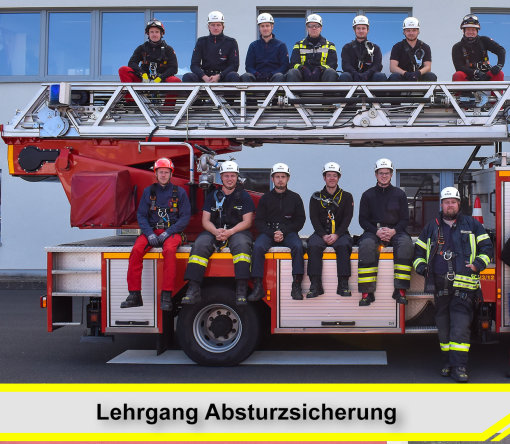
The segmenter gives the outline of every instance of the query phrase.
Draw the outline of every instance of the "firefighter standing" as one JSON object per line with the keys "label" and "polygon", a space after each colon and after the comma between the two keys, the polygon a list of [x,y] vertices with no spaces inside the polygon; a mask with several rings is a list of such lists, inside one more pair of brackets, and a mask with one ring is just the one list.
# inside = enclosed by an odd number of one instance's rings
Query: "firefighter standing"
{"label": "firefighter standing", "polygon": [[341,174],[340,165],[334,162],[324,164],[323,173],[325,184],[323,189],[313,194],[309,203],[310,218],[315,231],[308,240],[308,265],[307,272],[311,282],[310,290],[305,297],[314,298],[324,293],[322,283],[322,257],[324,249],[330,246],[334,248],[336,253],[338,282],[337,293],[341,296],[351,296],[348,284],[348,280],[351,274],[350,258],[353,241],[349,233],[348,228],[353,216],[353,199],[352,194],[341,189],[338,185]]}
{"label": "firefighter standing", "polygon": [[431,72],[431,47],[417,38],[420,32],[420,25],[418,19],[414,17],[407,17],[403,23],[403,31],[405,38],[393,46],[390,57],[390,70],[392,73],[389,78],[390,81],[437,81],[437,76]]}
{"label": "firefighter standing", "polygon": [[174,83],[181,82],[179,78],[175,76],[178,70],[178,64],[176,55],[172,47],[168,45],[162,37],[165,33],[164,27],[161,21],[154,19],[147,23],[145,31],[149,39],[143,44],[136,48],[128,63],[128,66],[122,66],[119,70],[120,82],[141,82],[148,83],[170,82]]}
{"label": "firefighter standing", "polygon": [[290,178],[290,170],[287,164],[277,163],[271,168],[271,176],[274,186],[273,190],[263,195],[260,200],[256,211],[255,224],[259,234],[254,244],[253,255],[252,277],[254,281],[254,288],[248,299],[254,301],[262,299],[265,295],[263,284],[265,254],[271,246],[283,246],[291,249],[293,280],[291,294],[292,298],[298,300],[303,299],[301,284],[304,272],[303,245],[298,233],[304,225],[306,219],[303,202],[300,195],[288,189],[287,185]]}
{"label": "firefighter standing", "polygon": [[141,292],[141,279],[144,255],[154,247],[162,247],[164,260],[163,270],[164,268],[161,297],[161,309],[169,312],[172,308],[172,293],[174,289],[176,274],[176,251],[182,241],[181,234],[189,223],[191,213],[189,200],[183,188],[171,184],[171,176],[174,170],[174,166],[171,160],[166,158],[160,158],[155,162],[154,167],[157,182],[144,189],[137,211],[137,218],[142,234],[137,238],[130,254],[127,275],[127,279],[129,295],[126,300],[121,303],[121,308],[126,308],[142,306],[143,302]]}
{"label": "firefighter standing", "polygon": [[[452,81],[504,81],[504,75],[502,71],[505,61],[505,56],[506,52],[504,48],[489,37],[483,36],[479,36],[480,24],[477,16],[473,14],[467,14],[462,21],[460,27],[463,32],[463,36],[460,42],[456,43],[452,49],[452,59],[456,71],[452,77]],[[489,64],[488,51],[496,54],[498,59],[497,64],[492,66]]]}
{"label": "firefighter standing", "polygon": [[205,230],[196,238],[183,279],[189,280],[189,286],[186,294],[182,300],[182,304],[193,304],[199,302],[201,298],[201,283],[208,264],[209,258],[215,250],[219,250],[228,245],[233,258],[235,275],[236,291],[236,304],[246,304],[247,284],[250,274],[252,243],[252,237],[249,230],[252,224],[255,207],[250,195],[238,185],[239,168],[236,162],[226,161],[221,164],[220,171],[222,187],[209,193],[204,202],[202,218],[202,225]]}
{"label": "firefighter standing", "polygon": [[307,37],[294,45],[290,60],[290,64],[291,68],[288,72],[286,78],[287,82],[315,82],[319,81],[326,82],[335,82],[338,78],[336,71],[338,64],[336,48],[334,44],[326,39],[321,35],[322,25],[322,18],[317,14],[310,14],[306,20],[306,25]]}
{"label": "firefighter standing", "polygon": [[399,304],[407,304],[406,291],[410,286],[410,281],[412,266],[413,248],[412,241],[406,230],[409,220],[408,204],[406,194],[400,188],[394,187],[391,183],[393,172],[392,162],[388,159],[379,159],[375,166],[375,173],[377,184],[363,193],[360,203],[359,218],[360,225],[364,230],[359,242],[358,283],[359,292],[362,293],[362,298],[359,302],[359,306],[367,306],[374,302],[377,278],[380,246],[392,246],[394,259],[394,291],[392,296]]}
{"label": "firefighter standing", "polygon": [[274,25],[274,20],[271,14],[263,13],[257,17],[257,23],[260,34],[260,38],[250,44],[246,57],[246,64],[245,62],[246,73],[241,76],[241,81],[246,82],[280,82],[285,80],[285,75],[289,67],[289,60],[288,51],[285,43],[275,38],[273,33]]}
{"label": "firefighter standing", "polygon": [[382,68],[382,53],[379,46],[367,40],[369,29],[369,21],[367,16],[356,16],[353,20],[353,27],[356,38],[351,42],[346,44],[342,49],[341,55],[342,63],[342,73],[339,77],[339,81],[344,82],[379,82],[387,80],[386,75],[381,72]]}
{"label": "firefighter standing", "polygon": [[193,53],[191,61],[191,72],[183,75],[183,82],[203,82],[207,83],[228,82],[239,82],[240,78],[238,73],[239,65],[239,51],[237,41],[233,38],[224,35],[224,17],[222,13],[218,11],[212,11],[208,16],[208,23],[209,35],[201,37],[197,40]]}
{"label": "firefighter standing", "polygon": [[444,365],[441,371],[441,376],[450,376],[458,382],[468,382],[467,365],[472,321],[476,296],[479,286],[479,273],[487,267],[493,254],[493,248],[489,237],[481,223],[472,217],[460,213],[460,195],[455,187],[447,187],[441,191],[441,212],[438,217],[428,223],[421,233],[416,243],[414,266],[417,272],[425,277],[425,292],[434,292],[435,316],[441,350],[444,360]]}

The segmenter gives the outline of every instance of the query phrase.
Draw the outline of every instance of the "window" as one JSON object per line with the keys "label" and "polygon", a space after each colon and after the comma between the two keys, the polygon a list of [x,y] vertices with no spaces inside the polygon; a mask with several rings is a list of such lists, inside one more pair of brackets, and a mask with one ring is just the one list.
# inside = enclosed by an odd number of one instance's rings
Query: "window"
{"label": "window", "polygon": [[0,76],[31,76],[39,74],[40,23],[40,13],[0,13],[0,59],[2,62],[0,65]]}
{"label": "window", "polygon": [[91,13],[58,13],[49,13],[48,60],[48,75],[70,76],[87,76],[91,73],[90,64],[90,54],[91,48],[90,44],[91,34]]}
{"label": "window", "polygon": [[240,177],[246,179],[243,185],[244,189],[263,193],[269,192],[272,187],[272,183],[270,177],[270,168],[240,168]]}
{"label": "window", "polygon": [[[117,81],[119,67],[127,64],[135,48],[145,41],[144,28],[148,20],[153,17],[160,19],[166,28],[165,39],[175,50],[179,64],[179,74],[189,71],[191,56],[196,39],[196,11],[169,11],[145,9],[136,11],[122,11],[116,12],[95,10],[75,12],[51,11],[46,10],[30,13],[0,13],[0,52],[3,62],[0,66],[0,81],[13,81],[12,76],[25,76],[25,80],[39,81],[74,80],[82,81],[99,80]],[[172,36],[180,36],[175,41]]]}
{"label": "window", "polygon": [[[510,48],[510,36],[508,32],[510,24],[510,13],[486,13],[482,12],[480,13],[476,13],[479,19],[481,26],[480,35],[487,35],[499,44],[507,49]],[[493,65],[497,64],[497,56],[489,52],[489,56],[490,64]],[[510,74],[508,71],[504,77],[508,78]]]}
{"label": "window", "polygon": [[[408,202],[410,221],[408,228],[408,233],[413,236],[417,236],[428,222],[437,215],[439,208],[439,199],[440,191],[445,187],[454,185],[458,187],[458,179],[461,172],[436,170],[434,171],[397,171],[397,185],[406,193]],[[469,193],[471,173],[467,173],[463,180],[466,187],[465,193]]]}
{"label": "window", "polygon": [[289,59],[292,52],[293,47],[295,43],[306,36],[305,26],[305,22],[304,18],[305,14],[304,12],[300,14],[279,14],[275,13],[273,16],[275,21],[275,25],[274,29],[276,37],[277,38],[286,44],[289,54]]}

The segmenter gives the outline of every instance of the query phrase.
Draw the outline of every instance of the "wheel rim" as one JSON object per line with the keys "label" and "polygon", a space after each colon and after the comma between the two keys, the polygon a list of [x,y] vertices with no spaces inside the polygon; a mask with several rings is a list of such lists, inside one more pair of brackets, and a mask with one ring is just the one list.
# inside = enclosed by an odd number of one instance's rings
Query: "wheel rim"
{"label": "wheel rim", "polygon": [[204,349],[213,353],[224,353],[234,348],[241,338],[242,334],[242,323],[238,314],[229,306],[222,304],[212,304],[201,309],[194,319],[193,328],[193,334],[198,344]]}

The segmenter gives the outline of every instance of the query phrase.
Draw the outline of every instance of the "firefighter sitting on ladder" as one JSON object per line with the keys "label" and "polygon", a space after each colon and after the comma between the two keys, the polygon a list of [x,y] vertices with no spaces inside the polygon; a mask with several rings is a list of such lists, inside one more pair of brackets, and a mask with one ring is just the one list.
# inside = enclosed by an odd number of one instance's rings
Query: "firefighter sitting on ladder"
{"label": "firefighter sitting on ladder", "polygon": [[325,82],[336,82],[338,78],[336,71],[338,64],[336,48],[334,44],[326,39],[321,35],[322,25],[322,18],[317,14],[310,14],[306,20],[306,25],[307,37],[294,45],[290,60],[290,64],[291,68],[288,72],[286,78],[287,82],[316,82],[320,81]]}
{"label": "firefighter sitting on ladder", "polygon": [[[472,14],[467,14],[462,21],[460,27],[463,32],[463,36],[460,42],[456,43],[452,49],[452,58],[456,71],[452,77],[452,81],[504,81],[504,73],[501,71],[504,65],[506,52],[504,48],[489,37],[479,35],[480,24],[477,16]],[[496,65],[491,66],[489,62],[488,51],[497,55],[498,60]]]}
{"label": "firefighter sitting on ladder", "polygon": [[356,16],[353,20],[353,29],[355,33],[355,39],[343,46],[341,54],[342,64],[342,73],[339,77],[339,81],[344,82],[383,82],[387,80],[386,75],[381,72],[382,68],[382,53],[379,46],[367,40],[369,29],[369,21],[367,16]]}
{"label": "firefighter sitting on ladder", "polygon": [[120,81],[125,83],[134,82],[141,82],[148,83],[152,81],[155,83],[164,82],[169,82],[173,83],[182,82],[179,78],[175,76],[178,70],[178,64],[174,49],[165,42],[162,38],[165,32],[163,24],[159,20],[153,19],[146,24],[145,32],[149,39],[143,44],[136,48],[128,63],[128,66],[122,66],[119,70]]}
{"label": "firefighter sitting on ladder", "polygon": [[248,299],[253,302],[262,299],[265,295],[263,285],[265,254],[271,246],[283,246],[291,249],[293,281],[291,291],[291,298],[298,300],[303,300],[301,284],[304,272],[303,244],[298,234],[306,220],[304,206],[300,195],[288,189],[287,185],[290,178],[290,170],[287,164],[277,163],[271,168],[271,176],[274,186],[273,190],[264,194],[260,199],[255,218],[255,226],[260,234],[254,243],[252,277],[254,281],[254,288]]}
{"label": "firefighter sitting on ladder", "polygon": [[394,187],[391,183],[393,172],[393,166],[391,160],[382,158],[377,161],[375,167],[375,173],[377,184],[363,193],[360,203],[359,218],[360,226],[365,230],[359,241],[358,288],[363,297],[359,302],[359,306],[367,306],[374,302],[377,278],[380,246],[392,245],[394,260],[394,291],[392,296],[399,304],[407,304],[406,291],[410,286],[410,282],[412,266],[413,248],[412,240],[406,230],[409,220],[408,204],[406,194],[400,188]]}
{"label": "firefighter sitting on ladder", "polygon": [[155,162],[154,167],[157,182],[144,189],[137,211],[137,218],[142,234],[137,238],[130,254],[127,278],[129,295],[126,300],[121,303],[121,308],[125,308],[142,306],[141,283],[143,263],[143,256],[154,247],[162,247],[164,260],[163,271],[164,269],[161,296],[161,309],[169,312],[172,308],[172,293],[174,289],[176,274],[176,251],[182,241],[181,234],[189,223],[191,213],[189,200],[183,188],[170,184],[171,176],[175,167],[169,158],[160,158]]}
{"label": "firefighter sitting on ladder", "polygon": [[226,161],[220,165],[221,188],[209,193],[204,202],[202,218],[202,225],[205,230],[196,238],[183,279],[189,280],[189,287],[182,300],[182,304],[193,304],[201,301],[201,285],[210,257],[215,250],[219,250],[228,245],[233,258],[235,275],[236,291],[236,304],[247,304],[247,281],[250,276],[250,272],[252,245],[252,237],[249,230],[252,224],[255,207],[253,201],[248,193],[238,185],[239,168],[236,162]]}
{"label": "firefighter sitting on ladder", "polygon": [[341,189],[338,185],[341,174],[340,164],[333,162],[329,162],[324,165],[323,174],[325,185],[323,189],[313,194],[310,200],[309,207],[310,218],[315,231],[308,240],[308,265],[307,272],[311,282],[310,290],[305,297],[314,298],[324,293],[322,282],[322,258],[324,249],[329,246],[333,247],[336,253],[338,283],[337,288],[337,294],[341,296],[351,296],[348,284],[348,280],[351,274],[351,266],[350,259],[353,241],[349,233],[348,228],[353,216],[353,199],[352,194]]}
{"label": "firefighter sitting on ladder", "polygon": [[458,382],[468,382],[468,374],[466,369],[470,344],[471,326],[476,298],[479,287],[479,273],[487,267],[493,254],[493,247],[491,241],[482,224],[473,217],[460,213],[460,195],[455,187],[446,187],[441,192],[441,214],[426,225],[415,245],[415,255],[414,266],[417,272],[425,277],[425,292],[434,292],[435,316],[441,350],[444,360],[441,376],[450,376]]}

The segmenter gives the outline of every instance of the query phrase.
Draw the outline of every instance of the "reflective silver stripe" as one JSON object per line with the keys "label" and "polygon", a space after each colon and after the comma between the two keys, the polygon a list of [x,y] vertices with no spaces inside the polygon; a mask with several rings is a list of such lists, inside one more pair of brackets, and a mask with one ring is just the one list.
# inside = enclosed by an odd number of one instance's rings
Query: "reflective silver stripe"
{"label": "reflective silver stripe", "polygon": [[462,343],[450,342],[450,350],[460,351],[464,352],[468,352],[470,348],[470,344],[466,343]]}
{"label": "reflective silver stripe", "polygon": [[419,239],[418,239],[415,244],[419,246],[425,250],[427,250],[427,246],[424,242]]}
{"label": "reflective silver stripe", "polygon": [[442,351],[449,351],[450,347],[450,344],[448,343],[440,343],[441,352]]}
{"label": "reflective silver stripe", "polygon": [[395,270],[407,271],[411,272],[412,271],[412,267],[407,265],[397,264],[395,264],[394,267]]}
{"label": "reflective silver stripe", "polygon": [[207,267],[208,263],[208,259],[206,258],[201,257],[199,256],[193,255],[189,257],[189,262],[187,263],[194,263],[198,265],[200,265],[204,267]]}
{"label": "reflective silver stripe", "polygon": [[244,261],[245,262],[251,263],[251,256],[243,253],[239,253],[241,254],[234,255],[233,258],[233,263],[236,264],[236,263]]}
{"label": "reflective silver stripe", "polygon": [[471,251],[469,263],[472,264],[475,259],[476,251],[475,237],[474,234],[469,234],[469,239]]}
{"label": "reflective silver stripe", "polygon": [[364,278],[358,277],[358,283],[371,282],[376,282],[376,276],[371,276],[373,277],[366,277]]}
{"label": "reflective silver stripe", "polygon": [[489,235],[487,234],[483,234],[476,237],[476,242],[479,243],[484,240],[487,239],[489,239]]}
{"label": "reflective silver stripe", "polygon": [[410,275],[400,274],[395,273],[394,276],[397,279],[406,280],[410,280],[411,278],[411,276]]}
{"label": "reflective silver stripe", "polygon": [[415,260],[413,264],[413,265],[416,270],[417,266],[421,263],[425,263],[426,265],[426,260],[422,258],[419,258]]}
{"label": "reflective silver stripe", "polygon": [[431,250],[430,243],[431,241],[429,237],[427,240],[427,243],[426,256],[426,260],[427,264],[429,262],[430,250]]}
{"label": "reflective silver stripe", "polygon": [[359,268],[358,271],[359,274],[363,273],[364,274],[373,273],[377,273],[378,269],[378,267],[373,267],[369,268]]}
{"label": "reflective silver stripe", "polygon": [[490,259],[487,255],[483,254],[481,254],[476,257],[480,259],[486,264],[484,265],[488,265],[490,263]]}

